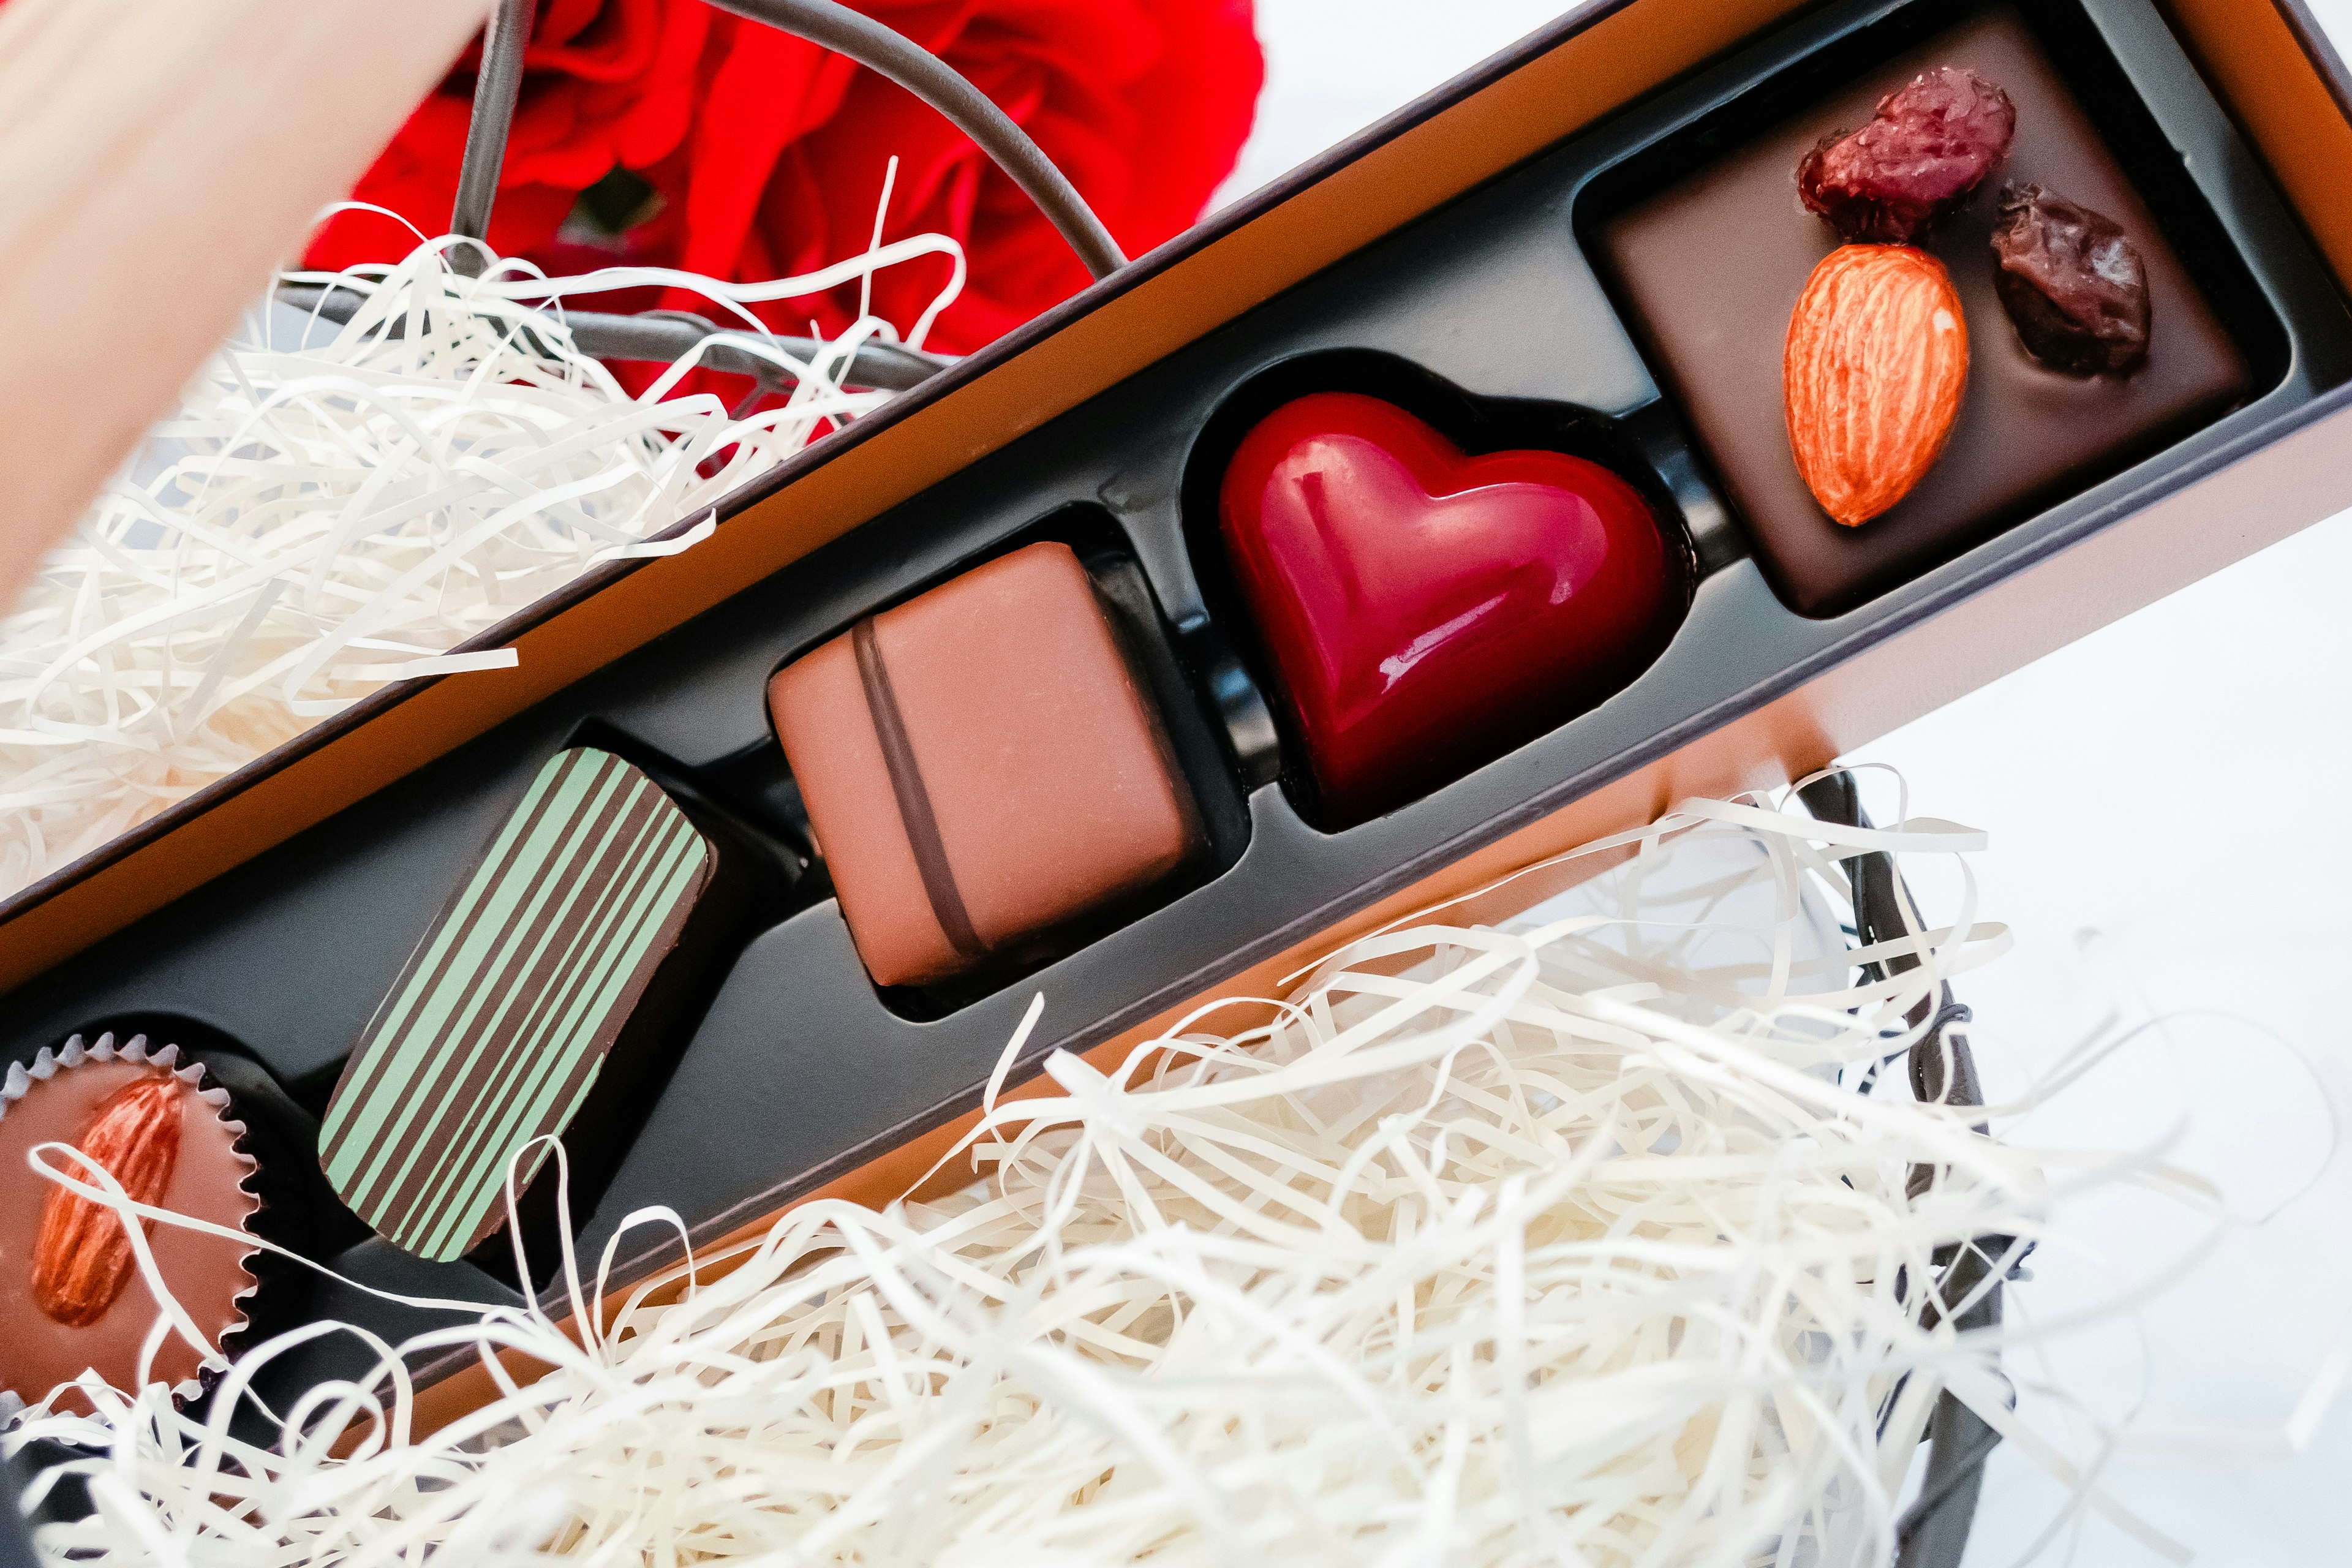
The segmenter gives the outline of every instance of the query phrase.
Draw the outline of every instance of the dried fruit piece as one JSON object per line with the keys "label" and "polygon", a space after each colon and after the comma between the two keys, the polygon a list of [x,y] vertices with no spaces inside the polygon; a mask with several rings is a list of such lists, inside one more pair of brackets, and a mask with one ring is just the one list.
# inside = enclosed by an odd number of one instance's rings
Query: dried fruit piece
{"label": "dried fruit piece", "polygon": [[2145,361],[2149,342],[2151,307],[2145,267],[2139,252],[2119,225],[2098,212],[2058,196],[2034,184],[2004,190],[1992,238],[1998,293],[2027,351],[2046,365],[2076,375],[2127,373]]}
{"label": "dried fruit piece", "polygon": [[[32,1295],[42,1312],[67,1327],[84,1327],[100,1319],[127,1286],[134,1260],[128,1235],[114,1210],[60,1187],[53,1187],[46,1200],[32,1257]],[[180,1146],[183,1086],[169,1074],[155,1074],[128,1085],[100,1104],[75,1146],[110,1173],[133,1201],[151,1205],[158,1204],[168,1187]]]}
{"label": "dried fruit piece", "polygon": [[1797,177],[1804,206],[1826,218],[1847,241],[1910,244],[1939,219],[1961,206],[2006,156],[2015,130],[2016,109],[2002,88],[1967,68],[1944,67],[1926,72],[1879,102],[1873,121],[1855,132],[1829,136],[1801,161]]}
{"label": "dried fruit piece", "polygon": [[1913,489],[1940,455],[1955,421],[1968,374],[1969,348],[1961,303],[1940,261],[1906,247],[1857,245],[1842,247],[1822,261],[1806,285],[1790,321],[1784,353],[1784,405],[1790,444],[1800,473],[1829,515],[1842,524],[1857,525],[1886,511]]}

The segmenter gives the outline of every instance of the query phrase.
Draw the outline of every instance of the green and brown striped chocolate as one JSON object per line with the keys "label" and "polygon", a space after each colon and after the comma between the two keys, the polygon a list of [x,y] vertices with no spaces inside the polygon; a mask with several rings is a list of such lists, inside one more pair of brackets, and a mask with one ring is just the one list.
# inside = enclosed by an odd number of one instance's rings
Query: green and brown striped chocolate
{"label": "green and brown striped chocolate", "polygon": [[[677,805],[639,771],[608,752],[577,748],[557,754],[541,771],[470,878],[441,912],[362,1033],[329,1106],[321,1136],[322,1167],[343,1201],[390,1241],[425,1259],[454,1259],[493,1233],[505,1219],[504,1187],[509,1160],[530,1140],[564,1130],[583,1102],[617,1034],[709,879],[716,856]],[[544,1144],[518,1175],[518,1189],[547,1154]]]}

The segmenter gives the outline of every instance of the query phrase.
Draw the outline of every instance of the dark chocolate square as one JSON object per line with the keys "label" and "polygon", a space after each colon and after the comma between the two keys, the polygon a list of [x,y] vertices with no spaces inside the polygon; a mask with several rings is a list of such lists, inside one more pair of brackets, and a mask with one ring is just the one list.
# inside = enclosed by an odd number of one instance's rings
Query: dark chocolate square
{"label": "dark chocolate square", "polygon": [[[1838,615],[1901,584],[2219,416],[2249,395],[2249,369],[2086,113],[2018,15],[2003,6],[1949,30],[1604,225],[1599,245],[1657,372],[1685,413],[1754,540],[1766,574],[1790,606],[1810,616]],[[1941,66],[1969,67],[2006,89],[2019,113],[2011,156],[1973,199],[1923,243],[1949,268],[1969,327],[1971,367],[1961,409],[1945,454],[1918,487],[1888,512],[1855,529],[1832,522],[1809,492],[1790,456],[1782,402],[1782,353],[1789,317],[1811,272],[1841,241],[1827,224],[1801,205],[1794,174],[1803,154],[1825,136],[1864,124],[1881,98],[1924,70]],[[1990,239],[2000,185],[2035,182],[2119,222],[2144,256],[2153,304],[2149,358],[2130,378],[2076,378],[2042,367],[2027,354],[1996,294]]]}

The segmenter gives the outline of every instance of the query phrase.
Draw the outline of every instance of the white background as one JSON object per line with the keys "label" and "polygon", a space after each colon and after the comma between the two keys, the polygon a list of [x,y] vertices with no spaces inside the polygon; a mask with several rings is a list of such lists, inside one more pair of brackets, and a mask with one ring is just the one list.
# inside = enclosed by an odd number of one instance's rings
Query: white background
{"label": "white background", "polygon": [[[1990,829],[1994,849],[1978,868],[1985,915],[2015,927],[2017,951],[1966,985],[1998,1092],[2018,1092],[2110,1011],[2176,1016],[2011,1135],[2038,1143],[2155,1144],[2220,1179],[2242,1215],[2270,1208],[2318,1173],[2315,1185],[2263,1226],[2240,1225],[2214,1240],[2201,1220],[2111,1194],[2068,1203],[2061,1213],[2112,1251],[2113,1263],[2044,1258],[2020,1300],[2042,1320],[2118,1297],[2137,1306],[2011,1358],[2021,1382],[2054,1373],[2100,1415],[2168,1426],[2195,1446],[2281,1428],[2352,1314],[2352,1154],[2326,1163],[2328,1110],[2352,1106],[2352,1037],[2346,1021],[2352,937],[2338,905],[2352,879],[2352,838],[2336,798],[2352,762],[2352,512],[2332,520],[1885,738],[1864,754],[1908,776],[1916,809]],[[1517,39],[1561,9],[1538,0],[1257,0],[1270,76],[1258,126],[1227,193],[1252,188]],[[2303,1453],[2227,1466],[2118,1458],[2104,1477],[2115,1497],[2210,1563],[2284,1568],[2352,1563],[2352,1399],[2339,1401]],[[2014,1563],[2049,1524],[2062,1496],[2007,1450],[1997,1458],[1969,1562]],[[2100,1564],[2161,1562],[2103,1521],[2060,1534],[2047,1560]],[[2312,0],[2340,42],[2352,39],[2352,0]],[[2054,1403],[2029,1390],[2024,1408],[2063,1432]]]}

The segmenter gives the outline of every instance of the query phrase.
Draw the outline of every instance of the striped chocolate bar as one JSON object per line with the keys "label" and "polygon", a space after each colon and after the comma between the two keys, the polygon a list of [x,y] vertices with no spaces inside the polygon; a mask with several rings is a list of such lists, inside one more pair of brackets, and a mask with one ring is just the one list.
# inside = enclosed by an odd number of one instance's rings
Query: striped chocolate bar
{"label": "striped chocolate bar", "polygon": [[[428,1260],[457,1258],[505,1222],[504,1187],[509,1161],[530,1140],[563,1131],[578,1112],[632,1010],[710,880],[718,857],[684,812],[642,773],[610,752],[579,748],[560,752],[542,768],[468,879],[440,913],[362,1034],[329,1106],[320,1141],[325,1174],[347,1205],[393,1243]],[[546,1155],[544,1145],[518,1173],[518,1193]]]}

